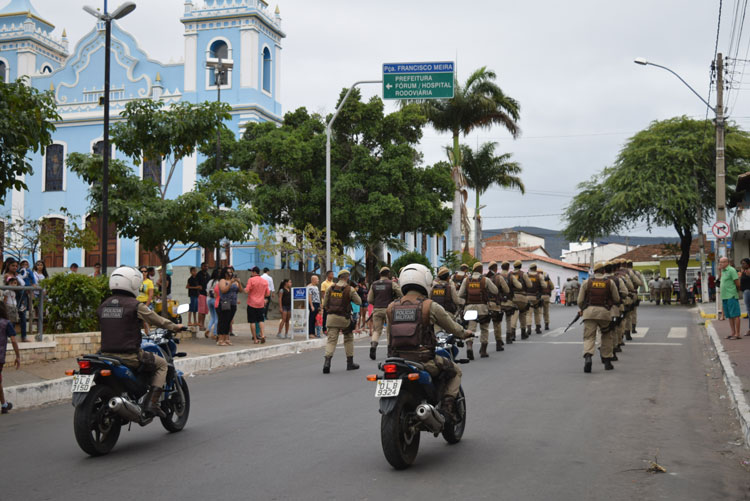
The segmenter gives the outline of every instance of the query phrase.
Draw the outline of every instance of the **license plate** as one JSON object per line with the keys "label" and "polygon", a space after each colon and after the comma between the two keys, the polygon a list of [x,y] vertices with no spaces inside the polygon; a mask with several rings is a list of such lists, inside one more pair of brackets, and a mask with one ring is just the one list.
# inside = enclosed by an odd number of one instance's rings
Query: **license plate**
{"label": "license plate", "polygon": [[399,395],[401,385],[402,381],[400,378],[395,380],[378,380],[375,393],[375,398],[391,397],[395,397]]}
{"label": "license plate", "polygon": [[94,375],[79,375],[73,375],[72,393],[84,393],[89,392],[94,380]]}

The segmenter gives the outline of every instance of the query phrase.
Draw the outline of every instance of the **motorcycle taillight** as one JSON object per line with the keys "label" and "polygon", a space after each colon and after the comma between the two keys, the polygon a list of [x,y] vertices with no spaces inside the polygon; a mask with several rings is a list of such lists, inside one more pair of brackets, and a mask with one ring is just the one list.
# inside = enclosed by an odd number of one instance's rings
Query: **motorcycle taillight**
{"label": "motorcycle taillight", "polygon": [[398,377],[397,372],[398,372],[398,368],[396,364],[384,364],[383,367],[384,375],[384,379],[395,379]]}
{"label": "motorcycle taillight", "polygon": [[91,374],[91,362],[87,360],[79,360],[78,363],[80,370],[80,374]]}

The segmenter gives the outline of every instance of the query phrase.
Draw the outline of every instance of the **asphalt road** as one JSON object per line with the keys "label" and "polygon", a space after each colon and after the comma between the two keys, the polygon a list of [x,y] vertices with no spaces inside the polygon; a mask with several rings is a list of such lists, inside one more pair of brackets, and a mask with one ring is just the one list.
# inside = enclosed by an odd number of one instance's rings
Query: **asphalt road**
{"label": "asphalt road", "polygon": [[[750,456],[750,452],[738,445],[741,435],[726,398],[723,380],[693,309],[641,307],[639,329],[649,331],[626,346],[614,371],[605,372],[597,359],[592,375],[582,373],[581,327],[559,334],[574,313],[573,308],[554,307],[552,332],[509,346],[506,351],[462,367],[468,406],[468,425],[463,441],[453,446],[424,433],[416,465],[405,471],[394,471],[383,458],[379,435],[380,417],[372,383],[365,382],[365,375],[374,372],[376,363],[368,360],[366,343],[358,345],[355,358],[364,366],[357,372],[346,372],[343,350],[336,351],[330,376],[321,374],[322,350],[191,378],[192,412],[185,431],[170,436],[157,423],[123,432],[112,454],[90,459],[76,445],[72,429],[73,407],[68,403],[0,417],[0,441],[4,464],[0,476],[0,500],[80,499],[254,499],[403,499],[622,500],[671,499],[678,500],[749,499],[750,477],[741,462]],[[645,472],[654,458],[668,470],[664,475]]]}

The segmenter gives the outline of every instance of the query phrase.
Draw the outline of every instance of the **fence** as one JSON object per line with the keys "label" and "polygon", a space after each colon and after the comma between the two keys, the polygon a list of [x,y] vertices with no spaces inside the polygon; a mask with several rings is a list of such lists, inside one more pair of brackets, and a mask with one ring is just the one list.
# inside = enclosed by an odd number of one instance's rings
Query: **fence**
{"label": "fence", "polygon": [[[44,289],[37,286],[0,286],[0,291],[8,290],[17,292],[20,291],[24,292],[28,291],[27,298],[29,306],[28,311],[29,313],[36,312],[37,318],[38,331],[35,337],[37,341],[43,341],[44,311],[44,305],[46,297],[46,292]],[[25,322],[26,322],[27,332],[31,333],[33,324],[32,315],[26,315]],[[33,307],[33,302],[35,298],[38,298],[38,304],[36,308]]]}

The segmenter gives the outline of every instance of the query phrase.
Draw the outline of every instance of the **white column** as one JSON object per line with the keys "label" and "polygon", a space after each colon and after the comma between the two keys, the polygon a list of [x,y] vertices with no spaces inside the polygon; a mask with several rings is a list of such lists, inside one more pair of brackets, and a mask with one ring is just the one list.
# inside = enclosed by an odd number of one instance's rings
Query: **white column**
{"label": "white column", "polygon": [[281,53],[282,49],[279,45],[275,45],[275,87],[274,100],[279,103],[281,103]]}
{"label": "white column", "polygon": [[[21,190],[17,190],[13,189],[11,196],[11,207],[10,222],[19,223],[25,216],[25,191]],[[25,175],[21,175],[16,178],[25,182]],[[18,247],[22,246],[20,240],[13,243]],[[20,234],[16,233],[15,237],[20,239]]]}
{"label": "white column", "polygon": [[32,52],[19,52],[17,57],[17,61],[18,69],[17,77],[26,76],[33,76],[36,72],[36,55]]}
{"label": "white column", "polygon": [[240,57],[240,86],[243,88],[248,88],[259,89],[258,77],[259,71],[258,67],[260,63],[259,46],[259,32],[254,28],[243,28],[241,32]]}
{"label": "white column", "polygon": [[433,266],[437,268],[439,265],[437,247],[438,247],[439,237],[435,235],[432,239],[432,243],[430,255],[430,260]]}
{"label": "white column", "polygon": [[197,175],[197,153],[195,152],[191,155],[182,159],[182,194],[193,191]]}
{"label": "white column", "polygon": [[197,72],[197,34],[185,34],[185,51],[184,58],[185,62],[184,67],[184,92],[196,92]]}

